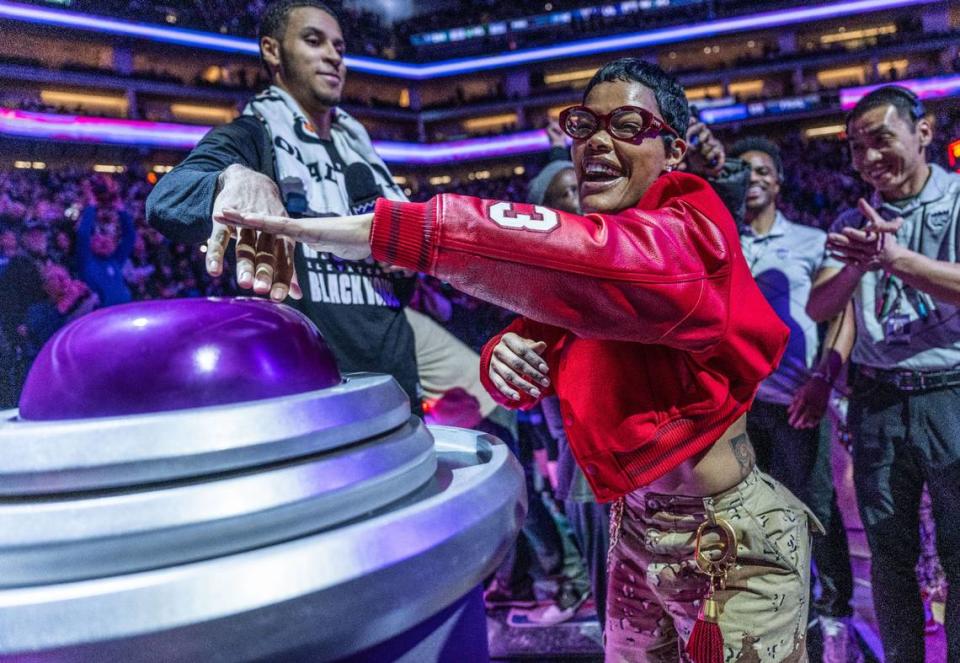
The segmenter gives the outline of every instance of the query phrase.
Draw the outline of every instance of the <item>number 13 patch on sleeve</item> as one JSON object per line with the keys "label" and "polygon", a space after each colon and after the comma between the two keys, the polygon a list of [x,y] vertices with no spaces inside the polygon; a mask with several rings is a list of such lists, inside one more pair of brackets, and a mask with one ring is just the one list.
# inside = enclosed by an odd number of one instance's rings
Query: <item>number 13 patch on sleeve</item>
{"label": "number 13 patch on sleeve", "polygon": [[495,223],[503,228],[525,230],[540,232],[550,232],[559,226],[558,213],[548,208],[536,205],[501,202],[497,202],[490,206],[488,212],[489,218]]}

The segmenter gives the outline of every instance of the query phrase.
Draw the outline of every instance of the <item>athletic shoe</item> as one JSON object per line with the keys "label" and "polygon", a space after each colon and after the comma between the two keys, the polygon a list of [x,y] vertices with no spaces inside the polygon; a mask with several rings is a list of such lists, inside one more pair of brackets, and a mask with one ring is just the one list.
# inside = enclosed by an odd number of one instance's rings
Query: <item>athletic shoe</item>
{"label": "athletic shoe", "polygon": [[547,626],[562,623],[571,619],[590,596],[589,590],[579,590],[571,584],[565,582],[559,589],[553,603],[548,606],[544,611],[530,617],[531,621]]}
{"label": "athletic shoe", "polygon": [[531,587],[519,592],[515,592],[503,587],[502,588],[495,578],[484,593],[484,602],[487,609],[491,610],[511,608],[525,608],[529,609],[537,606],[537,601],[535,596]]}
{"label": "athletic shoe", "polygon": [[864,663],[864,657],[853,635],[854,628],[848,619],[820,616],[819,620],[823,641],[823,654],[822,659],[823,663]]}

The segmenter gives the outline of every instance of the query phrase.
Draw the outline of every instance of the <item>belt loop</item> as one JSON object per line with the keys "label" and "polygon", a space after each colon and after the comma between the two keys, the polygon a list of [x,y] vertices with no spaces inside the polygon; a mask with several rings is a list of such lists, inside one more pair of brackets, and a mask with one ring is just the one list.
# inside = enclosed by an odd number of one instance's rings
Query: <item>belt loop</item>
{"label": "belt loop", "polygon": [[713,526],[717,525],[716,510],[713,497],[708,496],[703,499],[703,503],[705,511],[705,514],[709,523]]}
{"label": "belt loop", "polygon": [[626,507],[626,501],[623,495],[614,501],[611,506],[609,520],[609,539],[607,555],[607,563],[609,567],[611,557],[619,542],[622,531],[624,514]]}

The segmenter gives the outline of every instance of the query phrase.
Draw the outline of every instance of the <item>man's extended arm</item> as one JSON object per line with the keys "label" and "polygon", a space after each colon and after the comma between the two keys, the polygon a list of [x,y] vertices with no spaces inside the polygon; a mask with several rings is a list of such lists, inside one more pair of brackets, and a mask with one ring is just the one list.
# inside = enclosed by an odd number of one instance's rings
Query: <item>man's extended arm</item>
{"label": "man's extended arm", "polygon": [[211,232],[213,207],[218,188],[218,176],[231,165],[238,164],[257,171],[263,160],[264,129],[255,118],[242,117],[232,123],[216,128],[206,135],[187,158],[161,179],[148,197],[146,203],[146,215],[148,223],[173,241],[188,244],[198,244],[206,241]]}
{"label": "man's extended arm", "polygon": [[92,259],[92,252],[90,244],[97,216],[97,208],[92,205],[88,205],[81,213],[79,222],[77,226],[75,246],[77,267],[82,274]]}

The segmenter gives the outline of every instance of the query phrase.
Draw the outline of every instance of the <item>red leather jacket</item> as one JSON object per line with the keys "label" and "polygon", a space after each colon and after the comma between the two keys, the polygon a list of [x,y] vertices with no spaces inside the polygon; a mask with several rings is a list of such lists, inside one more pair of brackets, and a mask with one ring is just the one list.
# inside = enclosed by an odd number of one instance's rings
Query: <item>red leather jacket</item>
{"label": "red leather jacket", "polygon": [[[548,344],[544,358],[550,367],[552,389],[558,396],[571,449],[600,500],[608,501],[650,483],[715,442],[749,407],[760,382],[773,371],[786,345],[788,331],[757,288],[742,255],[736,223],[707,182],[688,173],[663,174],[633,208],[614,214],[573,215],[526,204],[497,202],[450,194],[439,195],[424,204],[378,200],[370,239],[375,259],[438,276],[464,292],[524,315],[505,330]],[[502,404],[516,408],[519,403],[505,399],[487,379],[488,364],[499,335],[486,344],[481,360],[481,375],[488,390]],[[518,406],[531,407],[535,401],[525,394]]]}

